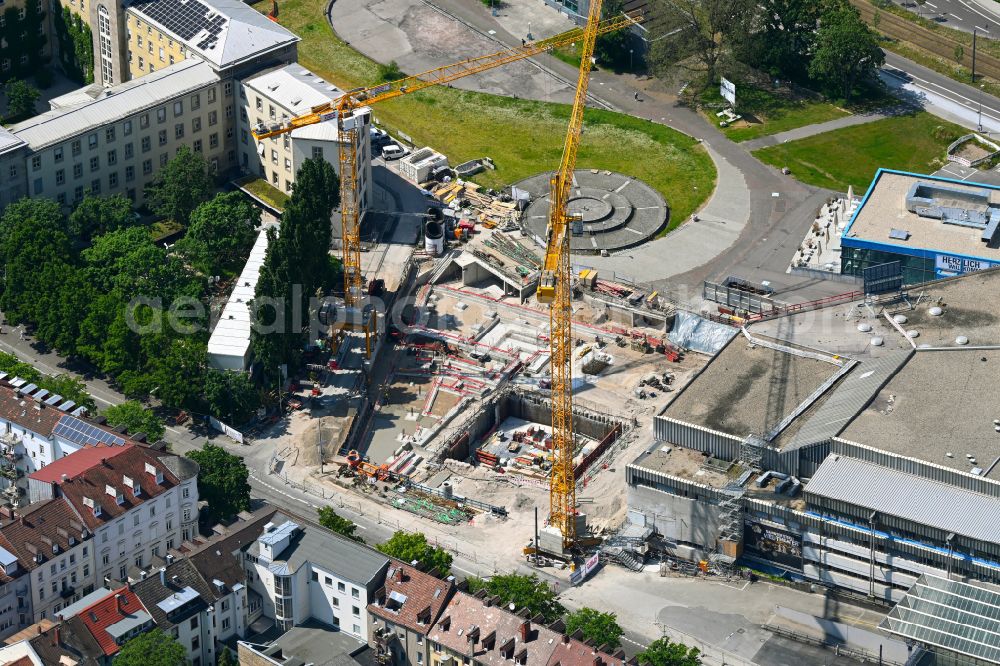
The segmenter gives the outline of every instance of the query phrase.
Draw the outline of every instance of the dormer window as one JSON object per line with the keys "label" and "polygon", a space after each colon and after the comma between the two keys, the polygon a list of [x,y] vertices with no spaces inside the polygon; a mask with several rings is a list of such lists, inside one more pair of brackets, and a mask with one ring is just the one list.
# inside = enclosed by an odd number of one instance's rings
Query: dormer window
{"label": "dormer window", "polygon": [[138,484],[135,484],[132,488],[132,495],[135,497],[141,496],[140,495],[142,491],[141,488]]}
{"label": "dormer window", "polygon": [[163,471],[157,471],[155,476],[156,484],[159,485],[163,485],[164,481],[164,476],[162,472]]}
{"label": "dormer window", "polygon": [[59,552],[59,546],[57,543],[53,543],[51,549],[53,554],[58,554]]}
{"label": "dormer window", "polygon": [[83,504],[90,509],[94,517],[101,517],[101,508],[100,504],[96,503],[94,499],[89,497],[83,497]]}
{"label": "dormer window", "polygon": [[125,504],[125,498],[123,493],[117,493],[116,499],[116,503],[120,506]]}

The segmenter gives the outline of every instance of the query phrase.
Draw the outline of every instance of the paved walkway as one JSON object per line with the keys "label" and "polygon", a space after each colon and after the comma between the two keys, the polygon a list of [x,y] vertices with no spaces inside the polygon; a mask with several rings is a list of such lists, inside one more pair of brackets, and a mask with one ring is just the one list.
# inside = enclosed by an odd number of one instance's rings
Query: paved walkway
{"label": "paved walkway", "polygon": [[820,123],[812,124],[752,140],[740,144],[746,151],[752,151],[762,148],[808,137],[838,129],[864,124],[880,120],[892,114],[888,110],[847,116]]}

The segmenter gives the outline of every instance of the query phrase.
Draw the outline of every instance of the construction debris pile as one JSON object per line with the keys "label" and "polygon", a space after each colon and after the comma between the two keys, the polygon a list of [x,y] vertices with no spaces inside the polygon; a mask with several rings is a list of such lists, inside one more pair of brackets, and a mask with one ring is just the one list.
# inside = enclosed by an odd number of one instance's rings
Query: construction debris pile
{"label": "construction debris pile", "polygon": [[459,214],[455,216],[470,221],[477,221],[488,229],[498,228],[508,230],[515,229],[520,219],[520,214],[517,204],[507,196],[495,194],[491,191],[483,192],[481,186],[472,182],[458,179],[453,181],[434,185],[430,188],[431,195]]}

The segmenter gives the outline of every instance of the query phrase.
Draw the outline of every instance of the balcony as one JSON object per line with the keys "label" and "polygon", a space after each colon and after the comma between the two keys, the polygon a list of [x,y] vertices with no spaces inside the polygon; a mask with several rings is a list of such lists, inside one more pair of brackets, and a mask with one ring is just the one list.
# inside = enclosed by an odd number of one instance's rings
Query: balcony
{"label": "balcony", "polygon": [[75,586],[68,586],[60,589],[60,598],[65,599],[71,597],[75,594]]}

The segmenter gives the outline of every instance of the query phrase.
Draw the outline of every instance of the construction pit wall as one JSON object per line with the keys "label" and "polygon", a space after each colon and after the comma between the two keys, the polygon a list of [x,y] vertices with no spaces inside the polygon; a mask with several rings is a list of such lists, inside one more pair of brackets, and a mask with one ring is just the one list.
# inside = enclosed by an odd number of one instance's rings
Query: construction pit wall
{"label": "construction pit wall", "polygon": [[[551,402],[548,397],[540,394],[511,390],[482,403],[479,409],[472,413],[459,430],[436,446],[438,460],[451,459],[471,461],[508,474],[514,474],[543,483],[547,482],[552,453],[551,445]],[[575,476],[579,482],[595,463],[630,427],[629,423],[591,407],[575,406],[573,412],[573,425],[576,444],[574,455]]]}

